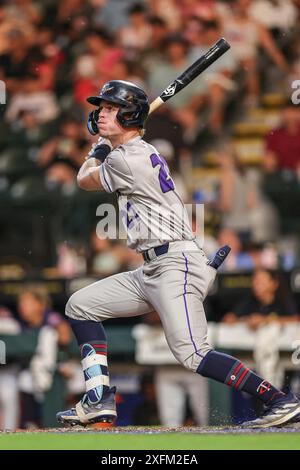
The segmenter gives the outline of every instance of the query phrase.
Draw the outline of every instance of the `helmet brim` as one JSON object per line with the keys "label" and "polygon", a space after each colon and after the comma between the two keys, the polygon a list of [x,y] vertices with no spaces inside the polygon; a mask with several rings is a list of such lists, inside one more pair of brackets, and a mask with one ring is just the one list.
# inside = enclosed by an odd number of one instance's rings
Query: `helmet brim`
{"label": "helmet brim", "polygon": [[87,102],[88,102],[93,105],[95,106],[99,106],[101,101],[101,98],[98,96],[92,96],[88,98],[87,97]]}
{"label": "helmet brim", "polygon": [[96,106],[100,106],[101,101],[105,101],[123,107],[128,107],[128,103],[124,100],[123,100],[107,95],[104,94],[99,96],[94,96],[87,98],[87,101],[91,104]]}

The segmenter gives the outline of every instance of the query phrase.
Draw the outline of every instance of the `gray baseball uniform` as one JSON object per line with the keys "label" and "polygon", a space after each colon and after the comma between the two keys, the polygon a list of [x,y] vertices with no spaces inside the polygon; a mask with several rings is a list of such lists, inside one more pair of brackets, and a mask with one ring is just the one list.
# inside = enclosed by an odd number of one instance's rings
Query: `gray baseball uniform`
{"label": "gray baseball uniform", "polygon": [[[128,234],[128,245],[140,252],[147,252],[147,261],[138,269],[108,277],[80,290],[71,296],[66,307],[66,313],[70,318],[100,321],[112,318],[138,316],[156,309],[162,322],[168,344],[177,360],[187,368],[196,371],[203,357],[212,349],[207,342],[207,325],[203,305],[203,301],[216,275],[216,270],[207,264],[207,258],[193,235],[184,206],[177,192],[166,163],[153,146],[147,143],[140,137],[136,137],[111,152],[99,168],[101,183],[107,192],[117,192],[119,205]],[[159,256],[155,253],[154,248],[169,242],[168,252]]]}

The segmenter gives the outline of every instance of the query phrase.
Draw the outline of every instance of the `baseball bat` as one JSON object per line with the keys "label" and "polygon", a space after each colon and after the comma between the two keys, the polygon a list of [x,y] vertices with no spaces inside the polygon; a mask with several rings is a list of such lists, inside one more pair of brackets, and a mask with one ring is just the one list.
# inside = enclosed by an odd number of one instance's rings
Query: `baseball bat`
{"label": "baseball bat", "polygon": [[213,63],[217,60],[230,48],[230,44],[223,38],[219,39],[209,50],[190,66],[178,77],[164,89],[164,90],[150,105],[149,115],[150,114],[171,98],[182,90],[198,76],[203,72]]}

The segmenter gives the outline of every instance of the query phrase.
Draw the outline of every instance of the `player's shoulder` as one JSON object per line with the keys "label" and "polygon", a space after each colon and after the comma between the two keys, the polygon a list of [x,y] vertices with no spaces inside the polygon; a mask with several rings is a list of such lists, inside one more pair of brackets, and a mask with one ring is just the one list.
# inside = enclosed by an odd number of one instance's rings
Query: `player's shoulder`
{"label": "player's shoulder", "polygon": [[123,148],[120,146],[111,151],[107,157],[105,161],[106,166],[108,166],[113,169],[119,172],[124,173],[130,173],[130,166],[126,157],[126,153]]}
{"label": "player's shoulder", "polygon": [[141,135],[130,140],[123,144],[119,147],[117,147],[125,152],[130,153],[137,151],[138,152],[149,152],[153,151],[153,146],[146,142],[142,137]]}
{"label": "player's shoulder", "polygon": [[115,149],[115,151],[110,154],[113,158],[118,158],[116,157],[121,156],[128,162],[132,161],[133,163],[136,158],[138,158],[140,162],[142,158],[148,158],[151,154],[156,152],[156,149],[150,144],[140,137],[137,137],[121,145]]}

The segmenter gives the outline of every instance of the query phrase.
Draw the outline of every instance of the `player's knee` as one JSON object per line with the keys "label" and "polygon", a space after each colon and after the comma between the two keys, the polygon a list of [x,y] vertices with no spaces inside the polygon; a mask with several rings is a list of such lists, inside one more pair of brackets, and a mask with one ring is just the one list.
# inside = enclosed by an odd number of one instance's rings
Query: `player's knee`
{"label": "player's knee", "polygon": [[84,309],[81,303],[81,299],[79,294],[77,293],[79,292],[75,292],[69,299],[66,305],[65,311],[66,315],[67,316],[74,319],[85,319],[85,314]]}
{"label": "player's knee", "polygon": [[180,361],[185,368],[193,372],[196,372],[200,364],[208,352],[212,350],[212,347],[207,343],[208,344],[203,344],[200,349],[195,350],[187,357]]}

